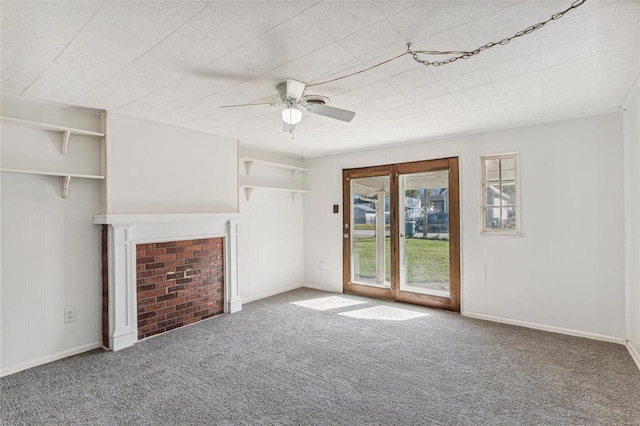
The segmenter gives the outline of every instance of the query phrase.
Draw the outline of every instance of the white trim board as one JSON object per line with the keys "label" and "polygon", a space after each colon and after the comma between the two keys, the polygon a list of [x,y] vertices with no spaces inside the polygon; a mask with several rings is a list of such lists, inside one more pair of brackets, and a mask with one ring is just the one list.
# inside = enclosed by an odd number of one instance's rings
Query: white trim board
{"label": "white trim board", "polygon": [[28,369],[55,361],[95,349],[104,347],[102,341],[99,341],[60,352],[33,360],[28,361],[24,363],[16,365],[0,370],[0,377],[3,377]]}
{"label": "white trim board", "polygon": [[585,338],[624,345],[628,344],[627,343],[626,339],[592,333],[558,327],[545,325],[523,321],[504,318],[487,315],[468,312],[462,312],[461,315],[467,317],[518,326],[556,333]]}
{"label": "white trim board", "polygon": [[241,296],[243,303],[243,305],[247,303],[273,296],[278,294],[283,293],[300,288],[304,285],[300,283],[295,285],[280,289],[265,293],[249,298],[245,298]]}
{"label": "white trim board", "polygon": [[333,289],[324,287],[317,285],[307,284],[303,284],[302,287],[332,293],[344,294],[342,287],[338,290]]}
{"label": "white trim board", "polygon": [[636,349],[631,342],[632,341],[626,341],[626,346],[632,358],[635,362],[638,368],[640,369],[640,350]]}

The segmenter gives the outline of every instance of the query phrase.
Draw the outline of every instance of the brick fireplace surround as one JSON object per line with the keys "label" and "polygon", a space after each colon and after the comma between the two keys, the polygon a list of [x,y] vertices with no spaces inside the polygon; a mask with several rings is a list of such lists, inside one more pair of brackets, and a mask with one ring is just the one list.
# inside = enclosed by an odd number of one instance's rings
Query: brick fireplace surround
{"label": "brick fireplace surround", "polygon": [[130,346],[140,339],[147,337],[223,313],[233,313],[243,309],[238,289],[238,265],[241,251],[238,246],[240,223],[246,215],[237,213],[221,213],[217,214],[152,214],[130,215],[102,215],[94,217],[94,223],[103,225],[103,338],[105,347],[115,351]]}
{"label": "brick fireplace surround", "polygon": [[138,340],[186,325],[223,313],[223,238],[206,239],[140,244],[136,245],[137,273],[137,282]]}

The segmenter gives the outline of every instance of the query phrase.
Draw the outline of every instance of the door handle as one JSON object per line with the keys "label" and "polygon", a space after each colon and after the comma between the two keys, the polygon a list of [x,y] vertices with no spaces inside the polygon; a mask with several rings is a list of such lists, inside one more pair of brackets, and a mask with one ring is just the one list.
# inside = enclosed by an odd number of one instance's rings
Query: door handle
{"label": "door handle", "polygon": [[343,236],[346,240],[347,239],[349,238],[349,234],[348,233],[344,233]]}

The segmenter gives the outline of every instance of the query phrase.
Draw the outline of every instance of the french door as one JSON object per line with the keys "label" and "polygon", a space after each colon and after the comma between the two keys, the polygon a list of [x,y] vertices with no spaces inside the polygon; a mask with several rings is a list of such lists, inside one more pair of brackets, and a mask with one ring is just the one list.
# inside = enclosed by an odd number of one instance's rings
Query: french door
{"label": "french door", "polygon": [[434,160],[343,170],[343,290],[348,293],[391,299],[456,311],[460,310],[460,257],[458,159],[454,157]]}

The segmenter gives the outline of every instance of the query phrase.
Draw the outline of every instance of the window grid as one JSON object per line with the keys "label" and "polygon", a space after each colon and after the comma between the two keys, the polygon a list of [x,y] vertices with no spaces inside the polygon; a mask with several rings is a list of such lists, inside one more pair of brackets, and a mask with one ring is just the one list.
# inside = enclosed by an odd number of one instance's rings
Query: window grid
{"label": "window grid", "polygon": [[482,179],[481,187],[482,193],[481,216],[481,232],[491,234],[520,234],[520,229],[518,159],[517,153],[481,156],[481,165]]}

